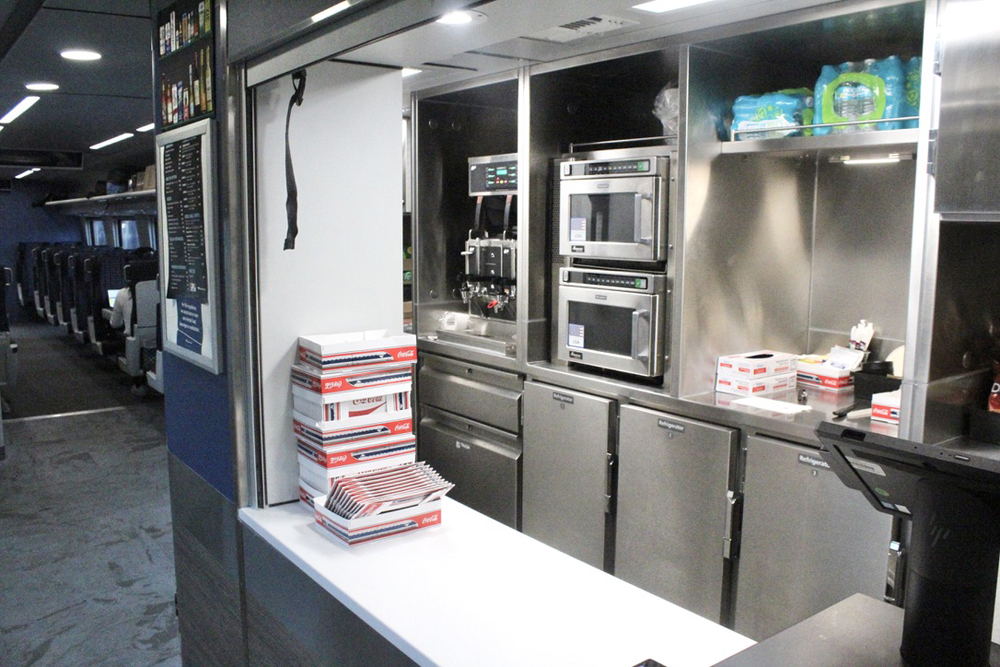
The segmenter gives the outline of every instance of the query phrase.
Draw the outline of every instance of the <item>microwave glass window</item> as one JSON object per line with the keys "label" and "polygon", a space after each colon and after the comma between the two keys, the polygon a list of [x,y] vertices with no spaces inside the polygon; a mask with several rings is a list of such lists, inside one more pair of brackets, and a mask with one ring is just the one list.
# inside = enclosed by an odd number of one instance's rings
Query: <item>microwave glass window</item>
{"label": "microwave glass window", "polygon": [[635,309],[573,301],[569,301],[567,347],[632,357],[632,315]]}
{"label": "microwave glass window", "polygon": [[634,193],[611,193],[603,194],[570,195],[570,242],[602,242],[631,243],[635,241],[635,227],[637,198]]}

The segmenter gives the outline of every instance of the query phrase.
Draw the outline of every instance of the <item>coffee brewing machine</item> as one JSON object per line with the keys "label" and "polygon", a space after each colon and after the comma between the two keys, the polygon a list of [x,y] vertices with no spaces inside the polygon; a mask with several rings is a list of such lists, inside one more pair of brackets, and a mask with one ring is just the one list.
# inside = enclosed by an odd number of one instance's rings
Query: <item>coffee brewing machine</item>
{"label": "coffee brewing machine", "polygon": [[468,158],[468,173],[469,195],[476,200],[474,219],[463,248],[464,271],[459,277],[458,293],[468,309],[469,318],[512,322],[516,320],[517,276],[517,223],[516,201],[518,170],[516,153]]}

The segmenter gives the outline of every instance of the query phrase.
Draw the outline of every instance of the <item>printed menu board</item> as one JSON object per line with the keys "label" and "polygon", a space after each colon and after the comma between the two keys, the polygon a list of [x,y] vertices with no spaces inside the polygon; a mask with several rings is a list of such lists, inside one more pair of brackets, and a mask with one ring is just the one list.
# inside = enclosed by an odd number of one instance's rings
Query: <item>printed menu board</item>
{"label": "printed menu board", "polygon": [[165,350],[216,373],[221,372],[219,324],[219,294],[215,272],[217,250],[214,231],[214,189],[212,120],[202,120],[157,136],[157,164],[161,186],[158,193],[159,223],[163,265],[161,269],[162,318]]}

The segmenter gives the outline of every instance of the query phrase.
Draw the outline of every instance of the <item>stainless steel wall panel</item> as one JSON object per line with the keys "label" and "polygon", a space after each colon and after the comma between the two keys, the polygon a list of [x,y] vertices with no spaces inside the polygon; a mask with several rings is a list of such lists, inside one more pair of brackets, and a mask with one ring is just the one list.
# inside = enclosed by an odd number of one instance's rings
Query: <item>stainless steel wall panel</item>
{"label": "stainless steel wall panel", "polygon": [[604,568],[605,554],[607,460],[612,431],[613,401],[545,384],[525,382],[525,394],[522,527],[524,533],[598,568]]}
{"label": "stainless steel wall panel", "polygon": [[421,355],[422,365],[418,374],[417,399],[421,404],[427,404],[458,415],[514,433],[519,433],[521,420],[521,396],[523,381],[518,375],[446,358],[429,355]]}
{"label": "stainless steel wall panel", "polygon": [[422,407],[419,428],[419,458],[428,462],[444,477],[456,485],[449,493],[450,497],[512,528],[520,529],[521,473],[522,446],[520,438],[497,429],[491,429],[428,407]]}
{"label": "stainless steel wall panel", "polygon": [[243,665],[246,660],[246,639],[243,629],[243,612],[240,593],[239,527],[236,515],[236,506],[190,468],[172,454],[168,454],[171,512],[174,540],[174,553],[177,582],[177,609],[183,661],[187,664]]}
{"label": "stainless steel wall panel", "polygon": [[722,620],[723,587],[726,583],[723,550],[728,508],[727,493],[738,442],[739,431],[632,406],[623,406],[620,412],[615,574],[620,578],[717,623]]}
{"label": "stainless steel wall panel", "polygon": [[941,93],[936,176],[936,210],[945,215],[990,214],[1000,221],[1000,163],[996,158],[1000,150],[1000,125],[996,122],[1000,109],[1000,32],[1000,5],[994,0],[948,0],[945,4],[942,24],[943,52],[941,71]]}
{"label": "stainless steel wall panel", "polygon": [[843,485],[821,458],[817,450],[759,436],[747,437],[741,546],[735,612],[735,631],[760,641],[858,592],[878,598],[884,593],[891,517],[874,511],[860,493]]}
{"label": "stainless steel wall panel", "polygon": [[817,165],[817,190],[813,241],[810,337],[806,351],[810,353],[826,353],[830,346],[830,334],[841,335],[835,342],[846,343],[851,329],[861,318],[876,323],[876,338],[899,345],[905,341],[910,257],[913,221],[913,199],[916,165],[912,160],[889,164],[852,165],[833,163],[821,156]]}
{"label": "stainless steel wall panel", "polygon": [[718,355],[764,348],[793,351],[805,350],[808,325],[814,170],[811,161],[762,157],[720,156],[709,163],[688,166],[685,188],[685,224],[683,246],[682,326],[674,328],[674,334],[681,336],[681,396],[712,390]]}

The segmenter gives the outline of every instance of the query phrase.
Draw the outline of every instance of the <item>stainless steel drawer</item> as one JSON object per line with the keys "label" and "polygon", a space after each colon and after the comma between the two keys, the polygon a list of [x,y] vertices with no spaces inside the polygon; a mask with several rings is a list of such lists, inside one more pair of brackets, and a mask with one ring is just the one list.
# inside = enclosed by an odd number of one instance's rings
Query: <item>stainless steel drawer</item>
{"label": "stainless steel drawer", "polygon": [[444,477],[456,485],[448,496],[512,528],[520,529],[521,463],[522,452],[520,439],[503,431],[483,426],[429,407],[423,407],[417,433],[420,459],[427,461]]}
{"label": "stainless steel drawer", "polygon": [[421,355],[422,365],[418,374],[417,389],[417,399],[420,404],[432,406],[463,417],[513,433],[520,432],[523,380],[519,375],[432,355]]}

